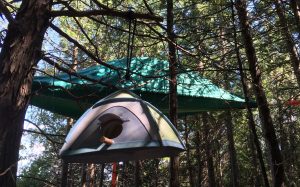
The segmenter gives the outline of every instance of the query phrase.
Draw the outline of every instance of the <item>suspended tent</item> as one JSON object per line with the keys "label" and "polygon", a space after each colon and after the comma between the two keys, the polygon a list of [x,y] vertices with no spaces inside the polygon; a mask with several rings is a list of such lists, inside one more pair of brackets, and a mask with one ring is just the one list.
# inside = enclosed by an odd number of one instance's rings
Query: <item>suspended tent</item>
{"label": "suspended tent", "polygon": [[177,131],[168,119],[157,109],[149,103],[142,100],[133,93],[126,91],[118,91],[101,100],[87,110],[70,131],[60,152],[61,157],[68,162],[90,162],[97,163],[145,159],[177,155],[184,150],[184,145],[180,140]]}
{"label": "suspended tent", "polygon": [[[130,80],[125,80],[126,66],[126,59],[122,59],[106,62],[110,65],[116,67],[116,71],[100,65],[91,67],[75,72],[80,76],[71,76],[65,73],[59,74],[54,78],[47,76],[43,76],[35,77],[33,83],[33,96],[31,100],[31,104],[38,107],[60,114],[77,119],[89,108],[97,101],[120,89],[124,89],[129,90],[140,96],[144,100],[154,105],[164,113],[168,113],[168,95],[169,91],[168,70],[168,62],[154,58],[141,57],[143,58],[133,58],[130,67],[131,73]],[[200,76],[198,72],[187,70],[182,68],[177,76],[178,84],[177,88],[178,94],[178,114],[197,113],[203,111],[209,111],[235,109],[240,109],[245,108],[245,100],[232,94],[217,86],[210,81]],[[99,83],[92,82],[81,78],[86,77],[97,80]],[[252,107],[256,107],[256,103],[250,103]]]}
{"label": "suspended tent", "polygon": [[[101,66],[94,66],[77,72],[78,76],[71,76],[67,74],[59,74],[55,78],[47,77],[35,77],[32,89],[34,93],[31,104],[44,109],[70,117],[77,118],[86,110],[85,114],[77,122],[68,135],[60,153],[63,159],[73,162],[105,162],[141,159],[176,155],[185,148],[179,138],[177,131],[162,113],[168,111],[168,96],[169,90],[168,71],[168,62],[152,58],[134,58],[131,62],[131,74],[129,80],[124,78],[126,73],[126,59],[122,59],[108,62],[109,65],[114,66],[118,70],[114,70]],[[203,78],[196,72],[182,69],[177,76],[178,84],[178,112],[182,114],[211,110],[235,109],[244,108],[245,100],[218,87],[208,80]],[[130,90],[136,94],[127,91],[117,92],[107,97],[106,96],[121,89]],[[81,78],[96,79],[99,83],[92,82]],[[252,103],[253,108],[256,103]],[[151,105],[155,105],[158,109]]]}

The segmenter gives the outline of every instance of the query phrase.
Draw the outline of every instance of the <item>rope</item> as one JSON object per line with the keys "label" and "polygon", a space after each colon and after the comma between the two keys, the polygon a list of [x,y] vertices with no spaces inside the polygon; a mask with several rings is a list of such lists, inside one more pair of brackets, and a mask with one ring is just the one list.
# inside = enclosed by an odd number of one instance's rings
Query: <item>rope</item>
{"label": "rope", "polygon": [[[127,81],[128,80],[130,79],[130,69],[132,57],[133,49],[134,39],[136,28],[137,20],[132,17],[133,11],[131,10],[129,10],[129,32],[127,48],[127,64],[126,62],[127,66],[126,73],[125,77]],[[132,28],[132,22],[133,24],[133,31]]]}

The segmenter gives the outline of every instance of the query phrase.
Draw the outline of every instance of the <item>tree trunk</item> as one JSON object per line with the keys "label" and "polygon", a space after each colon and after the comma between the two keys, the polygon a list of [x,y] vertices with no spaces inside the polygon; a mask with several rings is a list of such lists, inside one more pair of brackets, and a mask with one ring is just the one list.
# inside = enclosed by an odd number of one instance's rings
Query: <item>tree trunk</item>
{"label": "tree trunk", "polygon": [[251,131],[249,127],[249,135],[248,142],[250,150],[251,160],[252,167],[251,168],[249,183],[249,186],[253,186],[257,187],[262,186],[261,179],[258,167],[256,166],[258,165],[257,160],[257,155],[255,149],[254,139]]}
{"label": "tree trunk", "polygon": [[[169,84],[169,110],[170,120],[177,129],[177,104],[178,106],[177,99],[177,68],[176,51],[175,44],[174,46],[175,40],[175,36],[173,28],[174,24],[173,5],[173,0],[167,0],[167,33],[169,41],[168,40],[168,45],[169,53],[168,51],[170,79]],[[179,158],[180,157],[176,156],[170,158],[170,186],[173,187],[179,187]]]}
{"label": "tree trunk", "polygon": [[155,186],[158,186],[159,184],[159,173],[160,175],[159,170],[159,164],[160,160],[159,159],[155,159],[155,176],[156,174],[155,182]]}
{"label": "tree trunk", "polygon": [[16,175],[19,149],[23,126],[24,119],[29,100],[33,76],[33,68],[39,60],[40,52],[45,32],[48,27],[49,18],[47,13],[50,10],[51,0],[23,0],[20,8],[15,18],[15,22],[11,22],[8,26],[8,29],[0,55],[0,120],[0,173],[6,173],[0,176],[0,186],[10,187],[16,185]]}
{"label": "tree trunk", "polygon": [[214,169],[213,160],[213,155],[211,149],[211,142],[209,136],[209,131],[208,118],[208,114],[205,112],[202,113],[202,118],[204,135],[205,147],[205,151],[207,163],[208,175],[208,179],[209,187],[214,187],[216,186],[216,182]]}
{"label": "tree trunk", "polygon": [[299,57],[297,52],[297,48],[295,43],[293,40],[290,30],[288,26],[287,21],[280,3],[280,0],[274,0],[276,11],[279,18],[280,28],[281,26],[281,32],[284,37],[285,43],[286,43],[286,47],[288,50],[291,60],[293,70],[296,77],[297,82],[299,87],[300,87],[300,70],[299,63],[300,65]]}
{"label": "tree trunk", "polygon": [[88,169],[87,176],[88,180],[87,184],[89,184],[86,186],[90,187],[94,187],[95,185],[95,166],[96,168],[95,164],[88,164]]}
{"label": "tree trunk", "polygon": [[101,164],[101,169],[100,173],[101,171],[100,176],[100,182],[99,187],[103,187],[104,176],[105,164]]}
{"label": "tree trunk", "polygon": [[[62,166],[61,181],[61,187],[64,187],[68,185],[67,183],[68,181],[68,177],[69,163],[65,161],[62,160]],[[67,118],[67,125],[66,130],[67,134],[69,132],[71,128],[73,123],[73,119],[71,118]]]}
{"label": "tree trunk", "polygon": [[66,187],[68,182],[68,169],[69,163],[62,160],[62,167],[61,178],[61,182],[60,186],[62,187]]}
{"label": "tree trunk", "polygon": [[270,113],[270,111],[266,97],[261,81],[261,73],[259,69],[256,54],[250,32],[250,28],[247,16],[246,5],[246,0],[236,0],[236,6],[242,30],[242,35],[244,42],[247,57],[249,65],[249,68],[251,76],[259,111],[260,117],[264,131],[264,136],[270,150],[271,157],[272,163],[271,167],[273,172],[273,182],[274,186],[281,186],[284,182],[284,170],[282,161],[282,158],[274,128],[272,119]]}
{"label": "tree trunk", "polygon": [[235,187],[239,186],[239,171],[236,156],[236,151],[234,146],[233,129],[232,119],[232,115],[230,111],[226,111],[225,113],[226,117],[225,116],[225,121],[227,136],[228,143],[229,149],[230,166],[231,170],[231,186]]}
{"label": "tree trunk", "polygon": [[87,164],[85,163],[82,164],[81,173],[81,187],[86,187],[87,185],[86,186],[87,180],[87,170],[86,172],[87,168]]}
{"label": "tree trunk", "polygon": [[67,187],[73,187],[74,185],[75,178],[74,175],[75,170],[74,165],[69,163],[68,168],[68,176],[71,176],[69,177],[68,178],[67,183]]}
{"label": "tree trunk", "polygon": [[[236,152],[234,144],[233,132],[233,128],[232,117],[231,111],[228,110],[224,112],[225,116],[224,120],[226,128],[227,137],[228,143],[230,166],[231,176],[230,186],[236,187],[239,186],[239,181],[240,177],[239,176],[239,171],[236,156]],[[226,35],[223,28],[221,26],[220,31],[220,36],[221,42],[220,40],[221,46],[221,56],[225,57],[224,60],[225,63],[227,62],[226,53],[228,52],[225,47],[226,45],[226,40],[224,36]],[[229,78],[227,73],[225,72],[223,76],[224,82],[224,88],[227,90],[231,89],[230,88],[230,83],[228,79]],[[222,65],[225,70],[225,64],[223,64]]]}
{"label": "tree trunk", "polygon": [[135,187],[139,187],[143,185],[142,184],[140,173],[141,165],[140,161],[135,161],[135,166],[134,170],[135,174],[134,176],[135,182]]}
{"label": "tree trunk", "polygon": [[186,159],[189,176],[189,179],[190,187],[194,187],[195,186],[194,181],[194,172],[192,164],[191,165],[190,150],[189,135],[190,131],[188,127],[187,120],[186,116],[185,118],[185,122],[184,120],[185,128],[185,133],[184,133],[186,148]]}
{"label": "tree trunk", "polygon": [[[234,32],[234,43],[239,72],[240,74],[243,91],[245,99],[247,112],[248,124],[250,131],[250,140],[254,140],[253,141],[257,151],[257,155],[259,160],[261,171],[264,181],[265,187],[269,187],[269,183],[264,163],[263,158],[263,156],[259,141],[256,130],[252,111],[249,104],[250,100],[249,96],[248,91],[245,74],[244,75],[243,65],[241,60],[239,48],[238,49],[237,35],[235,23],[235,20],[234,5],[232,1],[232,8],[231,6],[232,12],[232,20]],[[252,161],[255,168],[256,166],[256,155],[254,151],[252,151],[253,155],[252,153],[253,158]],[[256,178],[256,185],[258,181]],[[251,142],[251,146],[249,147],[252,147],[252,141]]]}
{"label": "tree trunk", "polygon": [[203,162],[202,160],[201,153],[201,145],[200,132],[198,129],[195,134],[196,138],[195,136],[196,153],[197,157],[196,155],[197,163],[197,178],[196,182],[197,181],[196,185],[197,187],[201,187],[202,181]]}
{"label": "tree trunk", "polygon": [[[289,122],[287,135],[289,138],[289,145],[288,154],[290,158],[288,159],[290,160],[289,163],[289,185],[292,186],[294,186],[292,185],[297,183],[296,182],[299,178],[299,172],[296,171],[300,169],[297,165],[298,158],[297,158],[299,154],[297,151],[298,143],[297,144],[297,139],[300,140],[296,137],[299,133],[297,126],[295,121],[292,120],[294,114],[292,113],[292,109],[290,114],[290,111],[288,115],[289,117]],[[295,186],[297,185],[293,185]]]}
{"label": "tree trunk", "polygon": [[[297,26],[298,33],[300,34],[300,17],[299,6],[298,6],[296,1],[298,0],[290,0],[290,4],[292,9],[295,21],[295,22]],[[300,37],[299,35],[298,39]]]}
{"label": "tree trunk", "polygon": [[[63,187],[68,185],[68,174],[69,170],[71,170],[71,166],[69,169],[70,164],[68,162],[62,161],[62,169],[61,182],[61,186]],[[78,47],[74,47],[73,50],[73,62],[71,66],[71,68],[75,71],[77,70],[78,60]],[[70,130],[71,129],[74,122],[73,118],[67,118],[66,134],[68,134]],[[71,177],[73,177],[72,174]],[[71,173],[73,172],[69,172]]]}

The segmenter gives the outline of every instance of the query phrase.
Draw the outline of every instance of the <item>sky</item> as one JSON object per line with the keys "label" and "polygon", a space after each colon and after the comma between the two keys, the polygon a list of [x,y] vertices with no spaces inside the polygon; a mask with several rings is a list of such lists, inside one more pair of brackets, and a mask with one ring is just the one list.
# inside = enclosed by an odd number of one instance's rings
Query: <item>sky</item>
{"label": "sky", "polygon": [[[19,153],[20,155],[20,159],[18,163],[18,174],[27,167],[36,159],[41,155],[45,149],[45,148],[41,142],[35,141],[34,142],[34,137],[30,134],[32,133],[24,133],[21,140],[21,148]],[[38,131],[38,129],[33,125],[26,121],[24,123],[24,129]],[[29,106],[27,114],[31,112],[31,110]],[[30,115],[26,115],[27,120],[28,118],[28,116]]]}

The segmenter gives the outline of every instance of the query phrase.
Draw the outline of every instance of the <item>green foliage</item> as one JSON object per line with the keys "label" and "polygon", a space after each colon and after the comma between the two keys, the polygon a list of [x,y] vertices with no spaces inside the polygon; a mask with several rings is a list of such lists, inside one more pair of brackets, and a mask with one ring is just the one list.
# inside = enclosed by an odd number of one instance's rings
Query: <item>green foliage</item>
{"label": "green foliage", "polygon": [[[243,95],[234,44],[233,26],[238,29],[237,38],[246,75],[250,77],[244,48],[237,19],[234,26],[231,17],[230,1],[213,1],[185,0],[174,2],[174,14],[175,20],[174,31],[176,35],[177,51],[180,67],[187,67],[197,71],[202,75],[230,91]],[[299,88],[291,67],[290,57],[278,25],[278,18],[270,1],[248,1],[250,24],[257,56],[262,75],[263,84],[270,106],[278,139],[284,159],[284,164],[288,178],[290,184],[300,185],[300,160],[298,156],[300,152],[300,126],[299,121],[300,107],[286,105],[289,99],[299,97]],[[55,23],[67,34],[104,62],[109,60],[126,57],[129,26],[129,20],[110,16],[94,16],[89,18],[85,17],[59,17]],[[181,117],[178,129],[182,138],[189,147],[189,151],[180,155],[180,176],[181,186],[191,186],[190,172],[195,185],[208,186],[208,169],[205,142],[204,126],[200,115]],[[60,183],[61,164],[57,156],[58,151],[65,137],[59,136],[51,136],[51,141],[40,134],[29,135],[32,145],[40,143],[45,147],[45,151],[22,170],[18,182],[19,186],[45,186],[45,180],[55,186]],[[248,125],[246,110],[232,111],[234,139],[238,165],[240,173],[240,186],[262,186],[262,179],[254,145]],[[164,22],[159,24],[148,21],[141,20],[137,22],[133,52],[133,56],[154,56],[160,58],[167,59],[166,18],[166,1],[146,1],[154,13],[164,17]],[[216,182],[219,186],[231,186],[228,143],[226,136],[225,116],[220,112],[211,112],[209,120],[209,143],[211,147],[211,155],[214,165],[213,170],[215,174]],[[54,46],[58,50],[48,52],[57,58],[60,65],[67,68],[78,60],[78,68],[84,68],[98,63],[62,36]],[[142,160],[140,175],[143,186],[166,186],[169,181],[168,159]],[[67,131],[65,118],[40,110],[32,110],[30,117],[47,134],[65,135]],[[100,3],[118,10],[125,11],[131,6],[135,12],[149,12],[143,1],[117,1],[101,0]],[[124,186],[134,186],[134,162],[123,162],[119,169],[119,185]],[[267,149],[264,139],[258,112],[254,111],[256,126],[264,155],[264,161],[270,175],[269,161]],[[70,6],[78,10],[100,9],[91,1],[70,1]],[[82,165],[70,165],[72,183],[79,186],[82,178]],[[294,19],[291,15],[289,2],[284,4],[288,20],[288,24],[294,35],[295,42],[299,45],[297,38],[298,33]],[[111,165],[107,164],[105,168],[104,186],[110,185],[111,173]],[[251,98],[253,98],[253,86],[249,77],[247,81]],[[53,74],[53,69],[40,68],[44,71]],[[100,172],[101,165],[96,165],[96,171]],[[95,177],[99,185],[100,174]],[[38,178],[42,180],[36,180],[30,177]]]}

